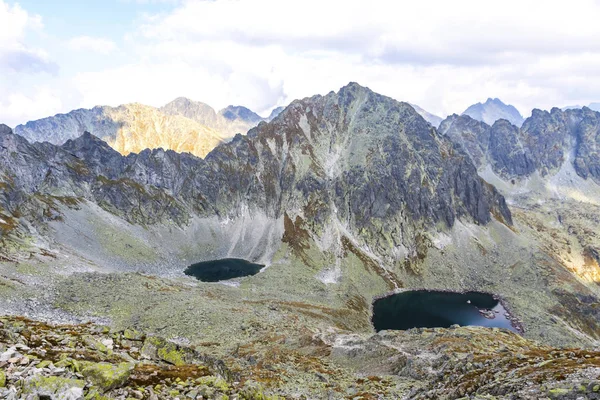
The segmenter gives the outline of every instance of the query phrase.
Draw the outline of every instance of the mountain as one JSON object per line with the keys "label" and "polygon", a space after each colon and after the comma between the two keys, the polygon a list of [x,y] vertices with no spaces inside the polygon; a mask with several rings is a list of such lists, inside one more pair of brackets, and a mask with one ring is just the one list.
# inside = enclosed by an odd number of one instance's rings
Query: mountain
{"label": "mountain", "polygon": [[218,144],[228,138],[223,133],[186,117],[166,114],[153,107],[134,103],[120,106],[115,108],[106,106],[75,110],[67,114],[61,114],[17,126],[15,132],[32,141],[47,141],[54,144],[61,144],[70,139],[78,138],[85,131],[92,132],[122,154],[126,155],[132,152],[136,153],[148,148],[160,148],[171,149],[181,152],[190,152],[199,156],[204,156]]}
{"label": "mountain", "polygon": [[230,105],[219,112],[223,117],[230,121],[241,120],[250,123],[259,124],[257,123],[263,120],[262,117],[245,107],[241,106],[232,106]]}
{"label": "mountain", "polygon": [[519,112],[514,106],[505,104],[497,98],[488,98],[485,103],[479,103],[469,106],[463,113],[463,115],[467,115],[474,119],[484,122],[489,125],[493,125],[495,121],[502,119],[506,119],[514,125],[519,126],[523,123],[523,118]]}
{"label": "mountain", "polygon": [[106,106],[75,110],[66,114],[61,114],[17,126],[14,132],[32,141],[47,141],[54,144],[62,144],[68,140],[76,138],[86,131],[92,133],[106,142],[116,150],[125,155],[139,152],[147,148],[161,148],[174,150],[178,152],[188,152],[203,157],[219,143],[229,140],[237,133],[244,133],[264,119],[246,108],[231,106],[217,113],[209,105],[184,98],[178,98],[159,109],[137,103],[122,105],[115,108]]}
{"label": "mountain", "polygon": [[[439,135],[408,105],[374,93],[356,84],[351,84],[338,92],[294,102],[269,124],[262,124],[250,131],[247,136],[238,135],[229,143],[220,145],[206,156],[205,160],[171,151],[147,150],[124,157],[89,132],[60,146],[43,143],[29,143],[19,136],[4,133],[4,151],[16,150],[23,162],[3,162],[3,171],[26,194],[78,196],[94,202],[132,222],[148,222],[168,218],[182,223],[196,213],[205,216],[238,214],[246,206],[276,220],[287,215],[299,225],[295,229],[320,230],[334,218],[348,222],[348,228],[372,240],[372,245],[384,246],[383,239],[411,248],[421,227],[441,223],[451,227],[458,218],[467,218],[483,224],[489,222],[493,214],[510,223],[511,217],[502,197],[480,180],[472,164],[453,151],[451,143]],[[399,224],[403,226],[400,237],[375,234],[383,229],[389,235],[398,229]],[[140,201],[146,202],[143,214],[135,208]],[[426,189],[415,190],[415,185],[425,185]],[[304,227],[302,215],[310,218]],[[245,111],[237,108],[238,114],[247,115]]]}
{"label": "mountain", "polygon": [[219,116],[212,107],[204,103],[198,101],[194,101],[184,97],[179,97],[160,108],[160,111],[170,115],[179,115],[193,120],[203,125],[216,130],[222,122]]}
{"label": "mountain", "polygon": [[437,128],[442,121],[443,120],[442,118],[430,113],[419,106],[415,104],[410,103],[411,106],[428,122],[433,126]]}

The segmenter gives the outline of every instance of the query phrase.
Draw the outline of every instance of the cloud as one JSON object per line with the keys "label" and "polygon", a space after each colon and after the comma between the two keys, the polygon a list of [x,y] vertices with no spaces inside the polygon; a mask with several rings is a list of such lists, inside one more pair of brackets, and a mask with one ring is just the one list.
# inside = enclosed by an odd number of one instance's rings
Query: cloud
{"label": "cloud", "polygon": [[182,96],[207,102],[214,107],[220,108],[232,104],[250,104],[259,111],[265,110],[285,98],[281,81],[271,81],[266,77],[252,75],[251,71],[236,70],[224,73],[221,69],[202,68],[182,61],[170,61],[130,64],[96,72],[79,73],[74,79],[74,84],[83,95],[82,106],[89,107],[100,104],[114,105],[131,102],[139,102],[143,98],[143,103],[156,106],[161,106],[177,97]]}
{"label": "cloud", "polygon": [[48,87],[36,87],[26,92],[21,91],[5,94],[0,101],[0,105],[2,108],[3,123],[13,127],[22,122],[26,121],[35,116],[48,116],[56,114],[62,107],[62,100],[57,96],[55,91]]}
{"label": "cloud", "polygon": [[24,42],[25,36],[28,31],[35,31],[39,32],[43,27],[42,21],[40,16],[30,14],[24,10],[17,4],[12,6],[0,0],[0,71],[4,73],[12,73],[23,72],[27,73],[36,72],[48,72],[55,73],[57,70],[57,65],[51,62],[46,52],[42,50],[28,46]]}
{"label": "cloud", "polygon": [[148,39],[188,41],[229,41],[252,46],[280,46],[291,52],[327,51],[362,55],[366,60],[380,59],[385,62],[458,65],[509,63],[525,54],[578,53],[584,51],[600,51],[600,25],[596,23],[600,13],[600,4],[590,0],[573,1],[573,7],[562,7],[562,2],[555,0],[541,3],[531,0],[508,0],[500,2],[483,2],[479,0],[400,2],[385,0],[371,0],[367,7],[362,0],[308,0],[289,2],[283,6],[279,0],[223,0],[213,1],[189,0],[169,15],[142,27],[142,32]]}
{"label": "cloud", "polygon": [[68,41],[68,45],[70,49],[77,51],[90,51],[101,54],[105,55],[110,53],[117,49],[117,45],[113,41],[106,39],[102,38],[98,38],[87,36],[79,36],[72,39]]}
{"label": "cloud", "polygon": [[[494,96],[514,105],[526,116],[531,109],[574,104],[587,104],[600,99],[600,2],[596,0],[573,0],[567,8],[560,1],[511,0],[492,2],[473,0],[404,2],[387,0],[372,0],[367,4],[358,0],[288,0],[174,0],[171,7],[152,7],[163,0],[121,0],[122,5],[135,2],[140,11],[122,41],[110,35],[110,24],[96,37],[71,38],[60,57],[61,71],[73,71],[67,76],[53,77],[41,83],[51,88],[61,103],[37,94],[34,84],[21,79],[22,88],[12,84],[10,93],[28,92],[25,97],[48,102],[52,107],[89,107],[100,104],[116,105],[128,102],[139,102],[159,106],[179,96],[186,96],[220,108],[232,104],[245,105],[264,115],[274,106],[286,104],[295,99],[336,90],[350,81],[356,81],[386,95],[416,104],[441,116],[462,111],[474,103]],[[42,20],[15,6],[9,7],[0,0],[0,49],[11,48],[14,56],[1,58],[0,66],[22,77],[33,71],[51,70],[53,49],[42,50],[27,44],[25,33],[43,29]],[[11,34],[4,32],[1,7],[13,14]],[[111,55],[91,62],[86,50]]]}
{"label": "cloud", "polygon": [[[595,23],[600,17],[599,1],[577,0],[568,8],[556,0],[541,3],[531,0],[509,0],[501,2],[483,2],[476,0],[401,2],[374,0],[367,6],[359,0],[330,1],[308,0],[282,3],[276,0],[220,0],[214,1],[188,0],[170,13],[157,15],[141,25],[134,37],[141,56],[151,60],[176,59],[195,67],[207,69],[218,75],[225,76],[235,71],[254,81],[266,78],[280,82],[287,100],[336,89],[349,81],[356,81],[398,99],[411,101],[443,116],[453,112],[460,112],[473,103],[489,97],[499,97],[516,105],[525,115],[534,107],[546,108],[571,102],[588,102],[599,95],[587,81],[600,81],[600,69],[596,69],[595,57],[600,57],[600,24]],[[583,68],[587,70],[587,79],[571,78]]]}

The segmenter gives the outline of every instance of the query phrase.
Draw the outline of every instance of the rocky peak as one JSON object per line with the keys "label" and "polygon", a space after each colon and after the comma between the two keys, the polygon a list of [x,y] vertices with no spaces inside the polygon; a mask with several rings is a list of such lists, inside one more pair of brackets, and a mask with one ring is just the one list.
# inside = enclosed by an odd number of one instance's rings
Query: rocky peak
{"label": "rocky peak", "polygon": [[61,148],[68,153],[76,157],[86,164],[86,169],[93,169],[96,174],[104,176],[111,179],[116,178],[121,172],[123,164],[123,158],[118,152],[113,149],[105,142],[88,132],[84,132],[81,136],[75,139],[68,140]]}
{"label": "rocky peak", "polygon": [[194,101],[184,97],[179,97],[174,100],[161,107],[160,110],[168,114],[175,115],[181,115],[196,121],[208,127],[215,128],[218,123],[218,115],[212,107],[202,102]]}
{"label": "rocky peak", "polygon": [[467,115],[461,115],[453,114],[440,123],[439,130],[440,133],[447,136],[452,141],[458,144],[465,150],[477,168],[483,167],[487,162],[487,151],[489,146],[490,126],[485,123],[472,118]]}
{"label": "rocky peak", "polygon": [[[268,206],[276,215],[284,210],[301,208],[315,223],[324,222],[337,210],[337,218],[350,221],[355,228],[369,230],[380,222],[389,228],[407,218],[411,221],[404,224],[408,232],[411,224],[418,220],[427,224],[441,220],[451,226],[457,217],[468,215],[482,224],[490,220],[490,209],[494,208],[510,222],[510,213],[499,196],[476,176],[476,168],[456,151],[448,140],[443,138],[409,105],[375,93],[355,83],[351,83],[337,92],[294,101],[272,122],[260,125],[251,131],[248,136],[219,147],[205,159],[212,164],[231,164],[232,158],[241,165],[256,166],[259,172],[257,179],[253,174],[241,181],[250,183],[255,180],[265,187],[265,192],[276,196],[277,202],[267,199]],[[317,203],[307,202],[293,194],[296,190],[321,200]],[[248,185],[242,192],[252,193],[260,190]],[[251,204],[266,203],[258,199]]]}
{"label": "rocky peak", "polygon": [[102,153],[110,156],[114,156],[118,155],[118,152],[111,148],[108,144],[89,132],[85,131],[82,135],[75,139],[69,140],[61,147],[80,158],[85,158],[85,156],[91,153]]}

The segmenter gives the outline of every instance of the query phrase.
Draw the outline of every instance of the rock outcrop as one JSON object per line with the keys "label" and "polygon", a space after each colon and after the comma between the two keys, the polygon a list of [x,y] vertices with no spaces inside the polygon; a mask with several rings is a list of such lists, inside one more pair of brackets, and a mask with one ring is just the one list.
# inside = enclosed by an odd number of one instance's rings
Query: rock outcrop
{"label": "rock outcrop", "polygon": [[115,398],[141,398],[170,399],[180,397],[226,398],[233,396],[243,399],[277,399],[281,397],[265,395],[261,385],[248,378],[241,379],[241,374],[232,372],[222,361],[205,355],[188,346],[181,346],[157,336],[150,335],[131,329],[117,331],[105,326],[87,324],[62,326],[49,325],[43,322],[13,317],[0,317],[0,396],[8,398],[98,399]]}

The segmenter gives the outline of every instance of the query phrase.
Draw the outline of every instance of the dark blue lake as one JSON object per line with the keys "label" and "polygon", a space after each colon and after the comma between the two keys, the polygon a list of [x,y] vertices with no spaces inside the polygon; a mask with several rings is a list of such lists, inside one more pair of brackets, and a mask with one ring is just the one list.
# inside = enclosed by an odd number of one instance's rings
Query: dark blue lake
{"label": "dark blue lake", "polygon": [[446,328],[456,324],[463,326],[477,326],[505,328],[514,331],[518,331],[507,317],[507,313],[500,301],[490,294],[475,292],[458,293],[435,291],[423,291],[409,291],[391,295],[387,297],[376,300],[373,305],[373,312],[372,321],[376,331],[385,330],[405,330],[420,327],[425,328],[442,327]]}
{"label": "dark blue lake", "polygon": [[252,263],[243,259],[227,258],[229,259],[224,259],[201,262],[189,266],[184,272],[187,275],[192,276],[203,282],[215,282],[227,280],[235,278],[253,275],[257,274],[264,266],[264,265]]}

